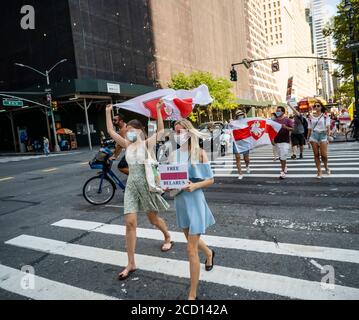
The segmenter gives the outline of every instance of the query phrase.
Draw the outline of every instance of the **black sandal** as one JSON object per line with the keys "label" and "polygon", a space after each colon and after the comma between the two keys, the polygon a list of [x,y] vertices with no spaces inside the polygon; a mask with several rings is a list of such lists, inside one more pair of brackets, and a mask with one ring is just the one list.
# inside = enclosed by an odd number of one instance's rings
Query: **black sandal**
{"label": "black sandal", "polygon": [[205,262],[205,270],[207,271],[211,271],[213,269],[214,265],[215,252],[216,251],[212,250],[212,264],[211,266],[207,266],[207,259]]}

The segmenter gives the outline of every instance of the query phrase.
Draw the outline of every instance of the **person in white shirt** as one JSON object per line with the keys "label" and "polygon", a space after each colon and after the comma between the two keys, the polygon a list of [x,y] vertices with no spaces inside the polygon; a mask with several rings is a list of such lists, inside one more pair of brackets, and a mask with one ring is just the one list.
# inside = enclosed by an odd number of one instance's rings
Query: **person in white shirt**
{"label": "person in white shirt", "polygon": [[331,175],[331,171],[328,166],[328,149],[330,130],[330,125],[331,119],[326,113],[326,109],[318,100],[314,106],[314,110],[313,115],[309,117],[308,126],[308,133],[309,139],[314,155],[315,162],[317,170],[317,178],[322,179],[321,160],[325,167],[327,175]]}

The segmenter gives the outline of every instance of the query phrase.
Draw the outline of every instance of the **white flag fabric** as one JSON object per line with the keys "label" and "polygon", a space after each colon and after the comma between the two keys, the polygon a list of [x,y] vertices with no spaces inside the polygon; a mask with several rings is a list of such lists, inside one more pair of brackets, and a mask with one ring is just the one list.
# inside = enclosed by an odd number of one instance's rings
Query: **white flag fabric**
{"label": "white flag fabric", "polygon": [[257,147],[265,145],[270,145],[282,127],[282,125],[272,120],[261,118],[244,118],[246,119],[236,120],[231,122],[230,127],[232,131],[233,140],[236,148],[239,153],[247,152]]}
{"label": "white flag fabric", "polygon": [[205,106],[211,104],[213,100],[209,93],[208,87],[206,85],[202,85],[193,90],[185,90],[163,89],[152,92],[118,104],[114,105],[115,108],[131,111],[153,119],[157,119],[156,105],[161,98],[164,102],[165,106],[161,111],[162,115],[165,120],[179,120],[188,117],[192,112],[195,105]]}

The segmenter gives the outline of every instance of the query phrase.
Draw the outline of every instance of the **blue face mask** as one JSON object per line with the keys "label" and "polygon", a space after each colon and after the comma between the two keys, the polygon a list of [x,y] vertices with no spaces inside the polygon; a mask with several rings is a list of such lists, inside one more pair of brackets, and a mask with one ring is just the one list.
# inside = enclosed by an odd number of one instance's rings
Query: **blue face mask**
{"label": "blue face mask", "polygon": [[131,142],[136,142],[137,140],[137,133],[132,131],[128,131],[130,132],[127,132],[127,139]]}
{"label": "blue face mask", "polygon": [[276,116],[279,117],[281,117],[283,114],[283,112],[276,112]]}

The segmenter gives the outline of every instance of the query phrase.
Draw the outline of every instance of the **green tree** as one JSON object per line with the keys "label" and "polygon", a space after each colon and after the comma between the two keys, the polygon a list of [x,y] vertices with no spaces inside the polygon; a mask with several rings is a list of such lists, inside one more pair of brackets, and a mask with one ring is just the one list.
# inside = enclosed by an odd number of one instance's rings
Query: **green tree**
{"label": "green tree", "polygon": [[181,89],[190,90],[196,88],[202,84],[207,85],[210,93],[214,101],[211,106],[203,107],[196,106],[193,112],[189,117],[192,122],[201,122],[201,115],[207,115],[212,122],[214,119],[214,113],[217,113],[217,119],[224,121],[224,110],[232,110],[237,107],[236,98],[232,90],[233,87],[230,81],[221,77],[214,77],[210,72],[204,72],[198,71],[187,75],[180,73],[173,75],[170,84],[169,82],[169,87],[177,90]]}
{"label": "green tree", "polygon": [[[350,51],[344,47],[350,42],[349,27],[349,17],[347,12],[343,9],[345,1],[344,0],[337,6],[338,10],[337,15],[333,18],[328,26],[322,31],[325,36],[332,36],[335,42],[336,48],[333,52],[336,59],[344,61],[351,61],[352,56]],[[351,0],[352,5],[354,10],[354,16],[352,21],[354,28],[355,40],[359,42],[359,0]],[[347,79],[351,78],[352,74],[352,64],[347,64],[339,63],[340,67],[338,71],[340,78]]]}

